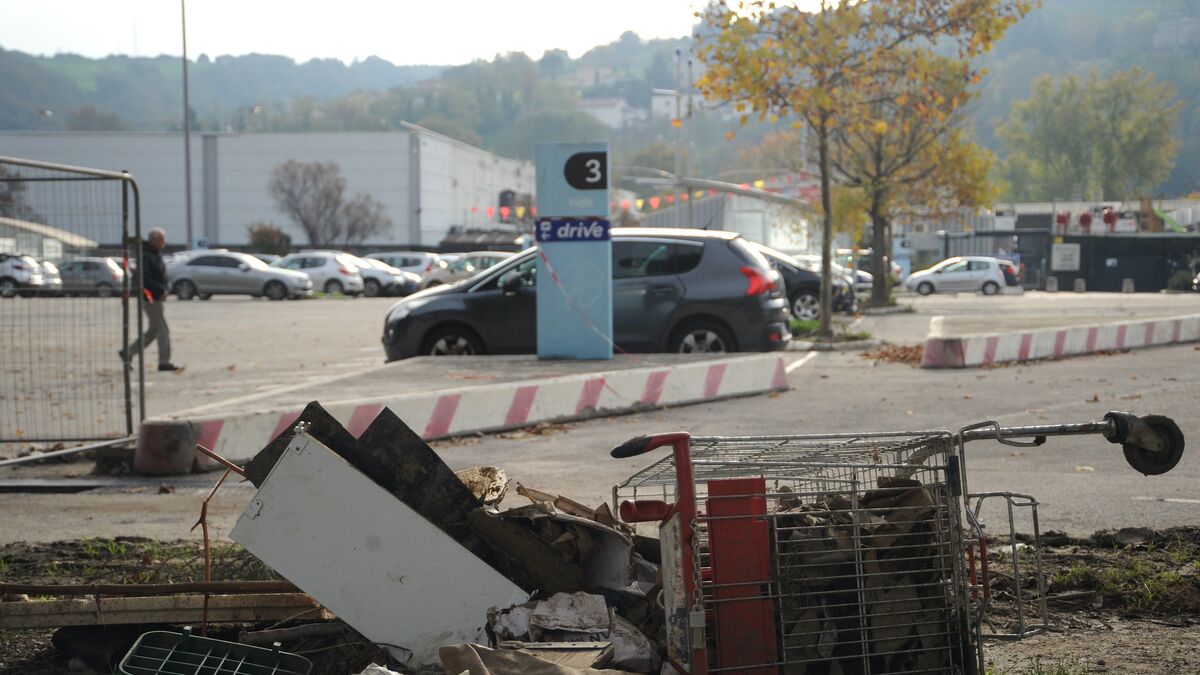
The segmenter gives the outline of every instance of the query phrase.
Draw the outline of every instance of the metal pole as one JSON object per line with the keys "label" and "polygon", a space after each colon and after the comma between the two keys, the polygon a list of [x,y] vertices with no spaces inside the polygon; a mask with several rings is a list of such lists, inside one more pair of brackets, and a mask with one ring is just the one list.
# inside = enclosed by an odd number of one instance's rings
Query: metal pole
{"label": "metal pole", "polygon": [[[682,136],[681,132],[682,122],[681,93],[680,83],[682,62],[681,57],[681,49],[676,49],[675,89],[676,113],[674,122],[676,147],[675,155],[674,172],[676,177],[682,176]],[[682,227],[682,210],[677,202],[674,211],[674,220],[677,227]],[[674,187],[677,191],[682,185],[677,182]]]}
{"label": "metal pole", "polygon": [[187,247],[191,249],[194,245],[194,239],[192,209],[190,146],[190,112],[186,31],[186,0],[181,0],[181,6],[182,46],[183,50],[182,63],[184,118],[183,127],[184,137],[186,228]]}
{"label": "metal pole", "polygon": [[[129,183],[123,180],[121,184],[122,196],[122,253],[124,276],[122,283],[122,349],[127,350],[130,343],[129,298],[131,285],[128,262],[128,251],[131,240],[129,230]],[[132,388],[129,365],[127,359],[122,365],[125,407],[126,435],[133,435],[132,394]]]}
{"label": "metal pole", "polygon": [[[693,74],[692,70],[693,60],[689,57],[687,61],[687,115],[688,125],[687,134],[689,155],[692,148],[692,141],[693,133],[692,129],[693,99],[692,86],[693,78]],[[688,197],[688,228],[695,228],[693,204],[692,194]],[[685,164],[684,170],[684,174],[690,173],[690,167]],[[690,187],[686,190],[690,193]]]}

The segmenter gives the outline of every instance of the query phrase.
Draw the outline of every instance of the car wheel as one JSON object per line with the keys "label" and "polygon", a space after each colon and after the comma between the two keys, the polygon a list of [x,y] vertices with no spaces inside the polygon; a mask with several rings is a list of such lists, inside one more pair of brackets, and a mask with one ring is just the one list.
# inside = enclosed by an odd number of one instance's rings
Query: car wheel
{"label": "car wheel", "polygon": [[698,322],[689,324],[677,332],[670,346],[670,351],[678,353],[721,353],[737,351],[732,337],[726,329],[714,323],[708,322]]}
{"label": "car wheel", "polygon": [[382,295],[382,287],[380,283],[373,279],[367,279],[364,283],[364,289],[363,294],[367,297],[377,297]]}
{"label": "car wheel", "polygon": [[916,289],[919,294],[925,296],[932,294],[935,290],[933,285],[929,282],[921,282]]}
{"label": "car wheel", "polygon": [[96,285],[96,295],[101,298],[110,297],[113,295],[113,287],[110,283],[100,283]]}
{"label": "car wheel", "polygon": [[815,320],[819,319],[820,313],[820,299],[816,294],[809,292],[803,292],[797,295],[792,305],[792,313],[794,318],[804,320]]}
{"label": "car wheel", "polygon": [[197,296],[197,289],[194,283],[188,280],[181,280],[175,284],[174,291],[179,300],[190,300]]}
{"label": "car wheel", "polygon": [[328,294],[344,294],[344,288],[341,282],[336,280],[329,280],[324,287],[324,292]]}
{"label": "car wheel", "polygon": [[999,293],[1000,289],[998,285],[995,282],[989,281],[982,285],[982,291],[984,295],[994,295]]}
{"label": "car wheel", "polygon": [[0,297],[7,298],[13,298],[18,294],[19,287],[16,281],[10,278],[0,279]]}
{"label": "car wheel", "polygon": [[484,353],[483,345],[478,337],[468,329],[452,326],[438,329],[427,338],[424,353],[431,356],[470,356]]}
{"label": "car wheel", "polygon": [[269,281],[264,288],[264,295],[271,300],[278,301],[286,299],[287,295],[287,290],[284,284],[278,281]]}

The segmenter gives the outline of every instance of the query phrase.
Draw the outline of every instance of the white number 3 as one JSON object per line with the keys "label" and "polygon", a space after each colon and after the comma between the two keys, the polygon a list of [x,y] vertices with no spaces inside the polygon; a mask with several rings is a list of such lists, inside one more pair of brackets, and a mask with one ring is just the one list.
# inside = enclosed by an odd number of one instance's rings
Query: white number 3
{"label": "white number 3", "polygon": [[588,159],[585,164],[588,174],[585,179],[587,183],[596,183],[601,181],[603,177],[601,170],[601,163],[599,159],[592,158],[594,159]]}

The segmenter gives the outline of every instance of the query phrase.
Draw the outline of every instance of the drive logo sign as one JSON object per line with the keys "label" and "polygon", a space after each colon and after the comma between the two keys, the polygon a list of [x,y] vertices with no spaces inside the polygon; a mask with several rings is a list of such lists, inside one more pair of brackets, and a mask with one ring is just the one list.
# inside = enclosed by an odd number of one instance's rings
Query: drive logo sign
{"label": "drive logo sign", "polygon": [[607,241],[611,240],[610,229],[610,221],[603,219],[547,219],[538,222],[536,230],[536,241],[541,242],[593,241]]}

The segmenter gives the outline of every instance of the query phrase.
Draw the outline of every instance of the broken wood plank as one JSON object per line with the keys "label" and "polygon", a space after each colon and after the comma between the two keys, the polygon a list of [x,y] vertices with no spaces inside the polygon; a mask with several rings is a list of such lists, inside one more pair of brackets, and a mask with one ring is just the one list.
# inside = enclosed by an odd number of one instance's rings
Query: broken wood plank
{"label": "broken wood plank", "polygon": [[235,623],[282,620],[296,618],[329,620],[335,617],[304,593],[280,593],[281,594],[215,595],[192,594],[168,596],[79,598],[75,599],[0,603],[0,628],[44,628],[69,626],[159,623],[197,623],[204,620],[205,602],[207,598],[207,620],[211,623]]}

